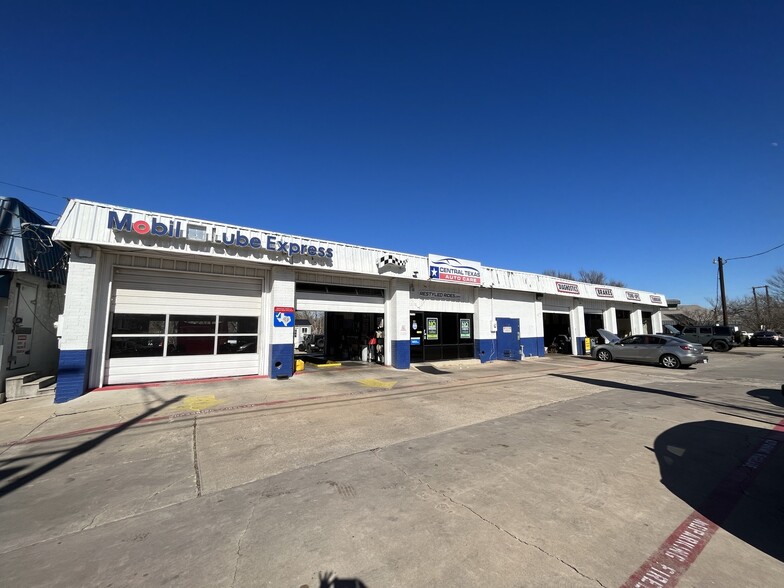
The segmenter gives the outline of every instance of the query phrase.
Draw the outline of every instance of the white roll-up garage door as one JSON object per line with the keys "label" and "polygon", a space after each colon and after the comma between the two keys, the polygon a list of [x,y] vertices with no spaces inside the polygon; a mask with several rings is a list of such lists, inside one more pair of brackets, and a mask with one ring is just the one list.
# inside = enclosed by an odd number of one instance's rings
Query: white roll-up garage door
{"label": "white roll-up garage door", "polygon": [[112,295],[112,312],[109,322],[104,381],[108,385],[128,383],[250,375],[259,374],[259,330],[262,296],[262,279],[124,268],[115,268]]}

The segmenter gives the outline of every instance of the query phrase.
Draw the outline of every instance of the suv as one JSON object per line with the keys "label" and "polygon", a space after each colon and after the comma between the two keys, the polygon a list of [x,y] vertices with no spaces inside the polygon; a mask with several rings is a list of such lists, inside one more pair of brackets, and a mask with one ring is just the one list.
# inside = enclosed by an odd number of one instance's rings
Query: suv
{"label": "suv", "polygon": [[774,331],[760,331],[754,333],[749,340],[749,344],[752,346],[765,345],[769,345],[784,346],[784,338],[778,333]]}
{"label": "suv", "polygon": [[680,338],[693,343],[697,343],[710,347],[715,351],[722,352],[727,351],[737,344],[735,337],[735,331],[734,327],[724,326],[700,325],[702,326],[691,326],[685,327],[679,336]]}

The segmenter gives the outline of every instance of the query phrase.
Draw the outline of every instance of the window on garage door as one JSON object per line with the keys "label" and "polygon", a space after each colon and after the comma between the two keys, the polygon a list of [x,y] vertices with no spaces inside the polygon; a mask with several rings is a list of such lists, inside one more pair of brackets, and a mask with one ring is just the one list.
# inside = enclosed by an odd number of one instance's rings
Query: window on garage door
{"label": "window on garage door", "polygon": [[198,355],[209,355],[239,353],[256,353],[258,342],[258,317],[211,315],[149,314],[115,314],[112,321],[110,352],[109,358],[146,357],[164,357]]}

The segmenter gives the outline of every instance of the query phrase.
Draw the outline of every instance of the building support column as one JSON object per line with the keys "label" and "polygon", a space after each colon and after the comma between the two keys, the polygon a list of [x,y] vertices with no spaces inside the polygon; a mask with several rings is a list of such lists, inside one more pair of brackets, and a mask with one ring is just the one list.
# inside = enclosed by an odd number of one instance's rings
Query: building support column
{"label": "building support column", "polygon": [[295,320],[294,315],[296,300],[295,272],[291,269],[280,267],[276,267],[271,270],[271,289],[272,323],[269,353],[270,362],[269,371],[270,378],[290,378],[294,373],[294,330]]}
{"label": "building support column", "polygon": [[398,279],[392,279],[387,294],[384,331],[385,337],[384,345],[386,349],[385,358],[385,364],[398,369],[408,369],[410,365],[410,288],[412,283],[406,280]]}
{"label": "building support column", "polygon": [[661,309],[656,311],[657,312],[653,312],[651,317],[653,329],[653,333],[664,333],[663,324],[663,318]]}
{"label": "building support column", "polygon": [[572,331],[572,351],[573,355],[585,355],[585,346],[586,330],[585,323],[584,306],[576,300],[574,307],[570,312],[570,323]]}
{"label": "building support column", "polygon": [[477,295],[474,305],[475,309],[474,316],[475,357],[479,358],[481,363],[496,360],[498,359],[496,338],[497,326],[494,313],[493,304],[493,288],[476,288]]}
{"label": "building support column", "polygon": [[615,307],[611,307],[603,312],[603,317],[604,329],[614,334],[618,334],[618,327],[616,311]]}
{"label": "building support column", "polygon": [[60,350],[57,377],[57,383],[54,402],[60,404],[74,399],[87,392],[93,348],[94,309],[98,287],[98,273],[101,255],[100,250],[76,245],[70,257],[65,298],[64,310],[58,322],[58,333]]}
{"label": "building support column", "polygon": [[644,334],[642,314],[642,309],[636,309],[631,312],[630,316],[631,324],[631,334],[634,335],[640,334]]}

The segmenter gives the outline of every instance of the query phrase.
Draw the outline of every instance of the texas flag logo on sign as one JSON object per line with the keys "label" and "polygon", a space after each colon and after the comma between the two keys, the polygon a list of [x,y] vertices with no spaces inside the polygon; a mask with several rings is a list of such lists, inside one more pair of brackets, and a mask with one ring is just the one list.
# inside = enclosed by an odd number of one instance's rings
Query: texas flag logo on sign
{"label": "texas flag logo on sign", "polygon": [[440,279],[440,272],[438,267],[436,266],[430,266],[430,278],[433,279]]}

